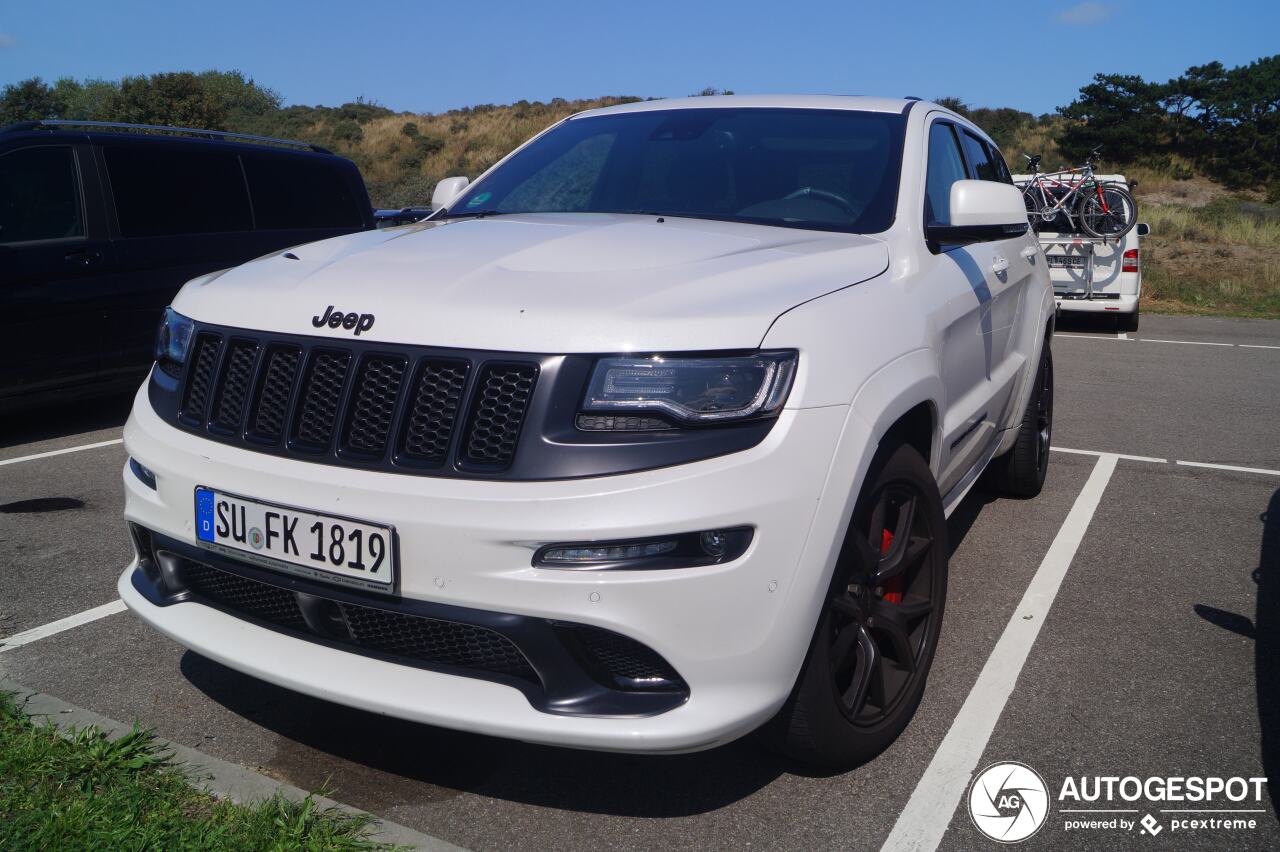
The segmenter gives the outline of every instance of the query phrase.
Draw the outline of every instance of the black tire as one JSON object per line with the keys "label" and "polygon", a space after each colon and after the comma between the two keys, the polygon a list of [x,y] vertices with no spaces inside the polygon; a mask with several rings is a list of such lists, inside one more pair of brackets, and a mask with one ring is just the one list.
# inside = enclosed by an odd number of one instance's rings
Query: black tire
{"label": "black tire", "polygon": [[1104,212],[1098,193],[1092,190],[1084,190],[1077,211],[1077,219],[1082,230],[1094,238],[1117,239],[1124,236],[1135,226],[1137,219],[1136,204],[1131,194],[1120,186],[1112,184],[1105,184],[1100,188],[1108,209]]}
{"label": "black tire", "polygon": [[937,645],[946,597],[948,552],[946,522],[936,483],[921,455],[909,445],[882,446],[875,457],[857,504],[804,665],[786,705],[762,732],[770,746],[794,760],[812,766],[845,769],[865,763],[886,749],[904,730],[918,707]]}
{"label": "black tire", "polygon": [[1053,404],[1053,366],[1050,341],[1046,338],[1032,389],[1014,445],[1009,451],[991,461],[983,477],[988,489],[1008,497],[1031,498],[1041,493],[1047,472],[1052,434]]}
{"label": "black tire", "polygon": [[1119,314],[1116,318],[1116,331],[1125,333],[1138,331],[1140,319],[1140,307],[1135,307],[1134,312],[1127,314]]}

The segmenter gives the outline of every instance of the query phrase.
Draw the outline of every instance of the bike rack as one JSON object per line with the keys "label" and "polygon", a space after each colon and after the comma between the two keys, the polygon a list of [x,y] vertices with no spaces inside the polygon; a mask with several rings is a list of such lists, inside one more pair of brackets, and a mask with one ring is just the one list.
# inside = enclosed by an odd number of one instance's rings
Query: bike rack
{"label": "bike rack", "polygon": [[1084,267],[1085,293],[1083,297],[1072,294],[1063,296],[1066,298],[1092,300],[1095,263],[1095,250],[1098,244],[1106,245],[1109,240],[1105,238],[1095,238],[1079,236],[1057,238],[1040,238],[1041,245],[1046,251],[1053,246],[1061,246],[1064,250],[1064,255],[1072,257],[1072,250],[1078,250],[1078,255],[1086,258]]}

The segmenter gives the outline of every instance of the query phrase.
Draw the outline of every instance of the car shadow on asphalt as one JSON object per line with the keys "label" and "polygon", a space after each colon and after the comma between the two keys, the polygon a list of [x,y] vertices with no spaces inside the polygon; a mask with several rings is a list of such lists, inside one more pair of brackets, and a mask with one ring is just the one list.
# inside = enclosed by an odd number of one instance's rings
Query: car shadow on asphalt
{"label": "car shadow on asphalt", "polygon": [[1275,787],[1280,781],[1280,489],[1276,489],[1262,517],[1263,529],[1259,565],[1253,575],[1258,587],[1254,626],[1256,691],[1261,735],[1261,757],[1265,775],[1272,781],[1267,785],[1274,812],[1280,813],[1280,794]]}
{"label": "car shadow on asphalt", "polygon": [[1267,508],[1260,517],[1263,527],[1258,567],[1253,571],[1252,577],[1257,586],[1255,618],[1251,621],[1249,617],[1201,604],[1193,605],[1193,611],[1207,622],[1255,642],[1255,680],[1260,732],[1261,760],[1265,776],[1273,781],[1267,787],[1274,811],[1280,813],[1280,795],[1274,782],[1280,779],[1280,488],[1270,498]]}
{"label": "car shadow on asphalt", "polygon": [[1062,311],[1058,315],[1054,331],[1085,334],[1098,334],[1114,336],[1117,331],[1115,314],[1089,313]]}
{"label": "car shadow on asphalt", "polygon": [[[280,737],[273,758],[261,757],[272,773],[309,790],[327,786],[330,776],[340,781],[335,796],[359,807],[373,809],[403,802],[443,800],[458,792],[557,809],[618,816],[667,818],[697,815],[730,805],[766,786],[787,770],[781,762],[750,737],[717,749],[685,755],[626,755],[541,746],[403,721],[309,697],[255,679],[189,651],[181,657],[181,672],[193,686],[222,706]],[[412,779],[438,789],[405,790],[404,779]],[[344,799],[358,789],[369,801]],[[355,765],[337,768],[326,756]],[[378,774],[394,776],[379,784]]]}
{"label": "car shadow on asphalt", "polygon": [[0,405],[0,449],[55,439],[105,429],[122,427],[128,418],[134,396],[131,392],[70,403],[59,403],[8,413]]}
{"label": "car shadow on asphalt", "polygon": [[965,497],[947,520],[948,548],[948,557],[953,556],[977,520],[985,506],[1000,498],[985,491],[980,481]]}

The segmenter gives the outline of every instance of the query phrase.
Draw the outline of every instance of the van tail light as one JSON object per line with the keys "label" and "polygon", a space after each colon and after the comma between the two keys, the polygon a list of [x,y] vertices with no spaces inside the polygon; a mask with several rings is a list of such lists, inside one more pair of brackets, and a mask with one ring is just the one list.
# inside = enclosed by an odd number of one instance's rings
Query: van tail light
{"label": "van tail light", "polygon": [[1135,248],[1127,250],[1123,253],[1122,268],[1122,272],[1131,272],[1135,273],[1139,271],[1139,249]]}

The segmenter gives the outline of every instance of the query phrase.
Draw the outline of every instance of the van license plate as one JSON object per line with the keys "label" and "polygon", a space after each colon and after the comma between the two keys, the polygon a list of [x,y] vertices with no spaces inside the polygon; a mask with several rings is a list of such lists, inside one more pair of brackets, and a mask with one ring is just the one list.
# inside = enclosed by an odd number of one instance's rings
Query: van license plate
{"label": "van license plate", "polygon": [[381,591],[393,588],[396,571],[393,528],[253,500],[204,487],[195,489],[195,515],[197,539],[205,547],[258,565],[314,579]]}

